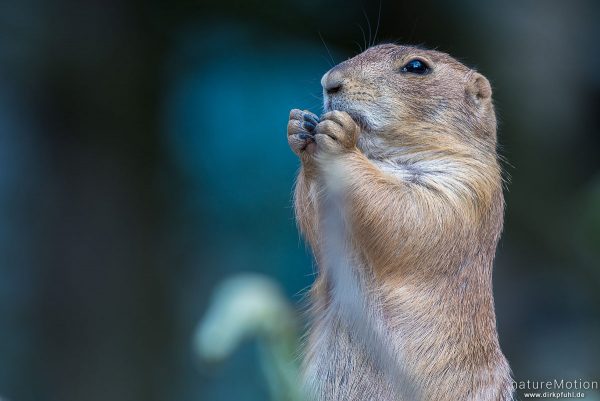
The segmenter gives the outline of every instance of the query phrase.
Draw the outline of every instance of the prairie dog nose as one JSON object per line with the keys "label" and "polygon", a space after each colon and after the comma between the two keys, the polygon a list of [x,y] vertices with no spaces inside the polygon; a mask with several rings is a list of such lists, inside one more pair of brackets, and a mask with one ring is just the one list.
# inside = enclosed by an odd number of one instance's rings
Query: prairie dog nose
{"label": "prairie dog nose", "polygon": [[325,92],[329,95],[335,94],[335,93],[339,92],[343,85],[343,76],[341,71],[337,68],[333,68],[333,69],[324,74],[321,80],[321,84]]}

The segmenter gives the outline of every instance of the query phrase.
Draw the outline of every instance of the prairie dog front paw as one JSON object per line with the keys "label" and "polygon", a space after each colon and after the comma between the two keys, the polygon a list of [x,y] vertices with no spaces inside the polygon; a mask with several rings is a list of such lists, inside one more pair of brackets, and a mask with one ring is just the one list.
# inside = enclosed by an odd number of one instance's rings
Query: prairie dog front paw
{"label": "prairie dog front paw", "polygon": [[316,127],[319,122],[319,118],[315,114],[305,110],[293,109],[290,113],[287,129],[288,144],[294,153],[303,158],[307,157],[313,154],[316,148],[315,140],[314,136]]}
{"label": "prairie dog front paw", "polygon": [[359,127],[349,114],[343,111],[334,110],[323,115],[315,130],[315,141],[317,145],[317,154],[341,154],[355,149],[359,132]]}

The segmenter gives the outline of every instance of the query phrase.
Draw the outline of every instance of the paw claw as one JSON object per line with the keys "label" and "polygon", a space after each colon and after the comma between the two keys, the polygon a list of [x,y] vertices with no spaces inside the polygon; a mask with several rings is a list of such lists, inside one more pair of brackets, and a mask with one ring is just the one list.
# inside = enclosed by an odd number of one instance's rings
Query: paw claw
{"label": "paw claw", "polygon": [[304,121],[313,125],[314,126],[316,126],[319,122],[319,117],[313,113],[309,112],[310,111],[305,111],[303,115]]}
{"label": "paw claw", "polygon": [[302,127],[307,130],[313,132],[317,124],[312,122],[313,121],[306,121],[306,120],[302,123]]}
{"label": "paw claw", "polygon": [[299,135],[298,133],[298,138],[304,141],[310,141],[314,140],[314,136],[310,134],[306,133],[300,133]]}

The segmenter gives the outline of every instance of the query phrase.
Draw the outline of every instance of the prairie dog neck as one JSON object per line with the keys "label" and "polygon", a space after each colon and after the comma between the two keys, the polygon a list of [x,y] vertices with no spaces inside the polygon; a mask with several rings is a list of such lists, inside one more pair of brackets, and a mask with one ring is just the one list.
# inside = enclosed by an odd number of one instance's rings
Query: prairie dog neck
{"label": "prairie dog neck", "polygon": [[[511,400],[512,389],[509,366],[500,349],[497,336],[491,277],[494,254],[502,228],[504,205],[501,174],[496,152],[496,122],[488,80],[443,53],[403,46],[381,44],[331,69],[322,79],[327,113],[318,121],[308,112],[292,111],[288,128],[288,142],[303,162],[295,190],[295,212],[300,229],[312,248],[320,271],[311,293],[313,308],[305,358],[305,380],[316,400],[445,400]],[[339,230],[330,230],[332,193],[341,212]]]}

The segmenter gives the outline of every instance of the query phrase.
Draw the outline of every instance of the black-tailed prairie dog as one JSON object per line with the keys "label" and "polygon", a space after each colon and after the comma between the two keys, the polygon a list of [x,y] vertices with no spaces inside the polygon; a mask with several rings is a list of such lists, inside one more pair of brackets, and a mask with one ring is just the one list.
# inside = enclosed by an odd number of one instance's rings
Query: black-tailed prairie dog
{"label": "black-tailed prairie dog", "polygon": [[[295,189],[295,211],[301,232],[310,245],[320,271],[311,291],[312,315],[304,356],[304,381],[314,400],[376,400],[478,401],[509,400],[513,396],[510,369],[498,343],[492,288],[492,264],[503,223],[504,206],[501,170],[496,149],[496,119],[488,79],[444,53],[413,47],[386,44],[375,46],[329,70],[322,78],[325,114],[320,118],[308,111],[292,110],[288,126],[288,143],[302,162]],[[332,274],[327,274],[323,201],[332,185],[338,189],[346,230],[343,260],[348,261],[345,274],[353,285],[336,289]],[[349,300],[357,299],[358,309],[349,312]],[[345,296],[346,301],[336,301],[337,296]]]}

